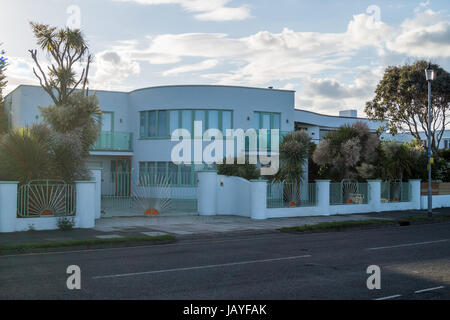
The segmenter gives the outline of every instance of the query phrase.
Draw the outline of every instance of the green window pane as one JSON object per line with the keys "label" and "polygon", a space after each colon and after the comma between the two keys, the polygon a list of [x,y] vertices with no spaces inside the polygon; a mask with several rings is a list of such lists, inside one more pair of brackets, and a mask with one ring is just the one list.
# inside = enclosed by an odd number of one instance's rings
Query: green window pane
{"label": "green window pane", "polygon": [[159,111],[158,114],[158,136],[161,137],[166,137],[167,135],[167,112],[165,111]]}
{"label": "green window pane", "polygon": [[208,129],[219,129],[219,112],[215,110],[212,110],[208,111]]}
{"label": "green window pane", "polygon": [[232,112],[230,111],[223,111],[222,114],[222,130],[224,137],[226,134],[226,130],[228,129],[232,129]]}
{"label": "green window pane", "polygon": [[182,113],[182,128],[188,130],[190,134],[191,132],[192,134],[192,111],[190,110],[183,110]]}
{"label": "green window pane", "polygon": [[273,125],[271,129],[280,129],[280,114],[275,114],[277,113],[273,114]]}
{"label": "green window pane", "polygon": [[194,120],[196,121],[200,121],[202,122],[201,131],[199,134],[200,138],[203,134],[205,129],[206,119],[206,111],[202,110],[196,110],[195,113]]}
{"label": "green window pane", "polygon": [[174,110],[170,111],[170,135],[172,135],[175,130],[179,129],[179,111],[177,110]]}
{"label": "green window pane", "polygon": [[259,112],[255,112],[254,117],[254,129],[256,130],[260,129],[260,114]]}
{"label": "green window pane", "polygon": [[146,130],[145,126],[145,122],[146,114],[148,112],[140,112],[140,137],[144,137],[146,136],[145,132]]}
{"label": "green window pane", "polygon": [[156,135],[156,111],[151,111],[149,112],[148,113],[148,126],[147,137],[155,137]]}

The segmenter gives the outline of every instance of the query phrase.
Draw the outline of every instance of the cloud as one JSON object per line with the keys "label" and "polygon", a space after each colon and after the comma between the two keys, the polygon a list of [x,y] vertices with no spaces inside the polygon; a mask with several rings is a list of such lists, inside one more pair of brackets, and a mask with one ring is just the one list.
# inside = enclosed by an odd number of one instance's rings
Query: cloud
{"label": "cloud", "polygon": [[188,64],[168,70],[164,72],[163,73],[164,76],[177,75],[183,73],[201,71],[207,70],[215,67],[220,62],[217,60],[213,59],[209,59],[196,64]]}
{"label": "cloud", "polygon": [[93,64],[93,68],[95,71],[94,75],[90,82],[93,86],[101,86],[105,88],[116,88],[117,85],[121,83],[127,78],[133,75],[136,75],[140,73],[140,66],[138,62],[130,59],[130,55],[124,52],[108,51],[104,51],[97,54]]}
{"label": "cloud", "polygon": [[423,12],[416,12],[416,16],[412,19],[406,19],[401,25],[401,32],[394,40],[387,42],[387,48],[392,51],[422,58],[441,57],[450,57],[450,21],[446,20],[444,16],[439,12],[435,12],[429,9]]}
{"label": "cloud", "polygon": [[232,0],[115,0],[113,1],[129,2],[133,2],[144,5],[169,5],[171,4],[180,5],[185,11],[195,13],[195,17],[197,20],[210,21],[222,21],[245,20],[251,16],[249,7],[248,5],[244,5],[237,7],[230,7],[226,5]]}
{"label": "cloud", "polygon": [[5,94],[9,93],[21,84],[38,85],[39,83],[32,70],[34,65],[32,60],[30,58],[14,57],[8,56],[8,65],[5,73],[7,77],[7,84],[4,93]]}

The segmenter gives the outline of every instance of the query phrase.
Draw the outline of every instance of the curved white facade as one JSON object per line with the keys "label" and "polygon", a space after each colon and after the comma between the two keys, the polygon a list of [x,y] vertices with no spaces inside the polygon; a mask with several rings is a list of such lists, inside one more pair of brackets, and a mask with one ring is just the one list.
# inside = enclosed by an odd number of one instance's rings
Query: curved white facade
{"label": "curved white facade", "polygon": [[[91,153],[90,166],[100,167],[105,171],[114,172],[116,164],[111,163],[112,159],[130,159],[130,169],[137,171],[147,167],[152,168],[162,161],[168,167],[171,160],[171,151],[176,142],[172,142],[168,133],[176,122],[182,126],[198,116],[203,118],[209,127],[219,124],[217,129],[228,127],[245,130],[255,128],[279,129],[283,132],[293,131],[295,127],[305,129],[316,143],[320,140],[322,133],[345,124],[351,124],[357,121],[365,121],[373,131],[381,124],[359,118],[330,116],[297,109],[294,108],[295,91],[273,89],[227,86],[205,85],[177,85],[145,88],[128,92],[96,91],[101,108],[105,116],[103,120],[110,122],[105,127],[108,131],[95,149]],[[46,106],[52,103],[50,98],[40,86],[21,85],[5,98],[10,112],[11,127],[23,127],[41,121],[38,106]],[[167,133],[162,135],[155,131],[161,131]],[[225,126],[225,117],[228,122]]]}

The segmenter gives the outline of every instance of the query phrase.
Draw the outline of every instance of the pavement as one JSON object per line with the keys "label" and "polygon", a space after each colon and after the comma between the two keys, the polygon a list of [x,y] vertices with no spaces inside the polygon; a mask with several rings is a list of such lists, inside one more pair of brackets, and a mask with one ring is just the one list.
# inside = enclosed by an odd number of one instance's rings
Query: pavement
{"label": "pavement", "polygon": [[[171,244],[122,248],[110,248],[10,255],[0,256],[0,299],[185,299],[188,307],[196,299],[214,300],[225,299],[236,300],[258,299],[265,300],[330,299],[420,299],[429,300],[450,299],[450,223],[438,223],[376,229],[318,233],[289,233],[271,232],[231,237],[218,236],[213,239],[183,239]],[[69,290],[66,285],[69,275],[66,271],[69,265],[76,265],[81,269],[80,289]],[[368,290],[368,266],[380,267],[380,289]],[[179,309],[180,314],[174,318],[181,318],[183,309]]]}
{"label": "pavement", "polygon": [[[341,221],[355,221],[375,219],[401,219],[412,216],[425,216],[424,211],[394,211],[392,212],[357,214],[324,216],[285,218],[278,218],[263,220],[253,220],[249,218],[236,216],[210,216],[186,215],[165,217],[161,216],[155,217],[126,217],[102,218],[96,221],[95,229],[75,229],[68,231],[53,230],[49,231],[30,231],[10,233],[0,233],[0,245],[41,242],[55,242],[75,240],[116,238],[140,236],[154,236],[168,234],[172,234],[180,238],[186,238],[200,236],[214,236],[222,234],[251,233],[258,233],[275,230],[285,227],[312,225],[324,222]],[[450,208],[435,209],[435,213],[450,214]]]}

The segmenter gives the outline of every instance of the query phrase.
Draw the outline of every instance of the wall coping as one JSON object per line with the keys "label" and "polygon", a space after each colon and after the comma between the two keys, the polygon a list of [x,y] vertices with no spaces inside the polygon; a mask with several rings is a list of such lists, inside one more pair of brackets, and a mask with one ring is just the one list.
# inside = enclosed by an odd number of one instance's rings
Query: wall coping
{"label": "wall coping", "polygon": [[21,182],[17,181],[0,181],[0,184],[18,184]]}
{"label": "wall coping", "polygon": [[331,180],[321,179],[317,179],[319,180],[315,180],[315,182],[331,182]]}
{"label": "wall coping", "polygon": [[94,180],[88,180],[84,181],[75,181],[73,182],[77,184],[82,183],[96,183],[96,181]]}

